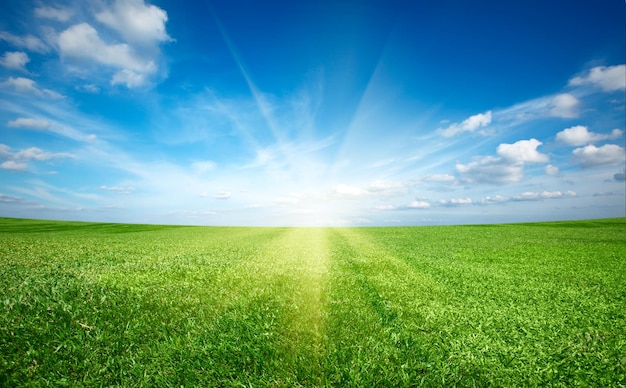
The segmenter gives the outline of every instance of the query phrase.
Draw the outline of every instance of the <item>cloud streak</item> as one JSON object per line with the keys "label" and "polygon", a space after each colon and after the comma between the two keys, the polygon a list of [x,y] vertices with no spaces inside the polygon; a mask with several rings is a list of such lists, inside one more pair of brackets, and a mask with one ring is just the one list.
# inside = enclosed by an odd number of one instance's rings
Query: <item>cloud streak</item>
{"label": "cloud streak", "polygon": [[63,158],[75,158],[75,156],[69,153],[52,153],[46,152],[39,148],[33,147],[15,152],[12,151],[11,147],[4,144],[0,144],[0,160],[4,161],[0,164],[0,168],[13,171],[27,171],[29,161],[44,161]]}
{"label": "cloud streak", "polygon": [[607,66],[597,66],[582,74],[573,78],[569,81],[569,85],[574,86],[583,86],[588,85],[600,88],[603,92],[612,92],[626,89],[626,65],[622,64],[623,65]]}
{"label": "cloud streak", "polygon": [[28,118],[19,118],[14,120],[7,122],[7,126],[11,128],[24,128],[40,130],[44,130],[49,128],[51,124],[47,120]]}
{"label": "cloud streak", "polygon": [[61,99],[65,97],[57,92],[44,88],[39,88],[34,80],[28,78],[20,77],[8,77],[6,81],[0,83],[0,88],[4,88],[11,89],[19,93],[26,94],[35,95],[35,96],[53,99]]}
{"label": "cloud streak", "polygon": [[475,132],[477,129],[486,127],[491,123],[492,119],[492,111],[487,111],[486,113],[482,113],[471,116],[460,123],[456,123],[452,124],[446,128],[439,129],[437,130],[442,136],[447,137],[451,137],[455,136],[464,132]]}

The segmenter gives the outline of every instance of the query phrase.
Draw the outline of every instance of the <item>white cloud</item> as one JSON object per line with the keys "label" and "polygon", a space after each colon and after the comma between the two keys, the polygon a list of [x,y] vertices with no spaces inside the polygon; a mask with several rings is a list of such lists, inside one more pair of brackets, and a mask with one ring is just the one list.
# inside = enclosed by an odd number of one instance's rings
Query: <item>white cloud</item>
{"label": "white cloud", "polygon": [[419,201],[415,200],[417,201],[412,201],[408,204],[405,206],[409,209],[421,209],[428,208],[431,206],[430,203],[423,201]]}
{"label": "white cloud", "polygon": [[27,54],[23,52],[5,52],[3,56],[0,59],[0,66],[2,66],[9,69],[16,70],[24,72],[28,72],[25,66],[30,60]]}
{"label": "white cloud", "polygon": [[32,79],[20,77],[15,78],[10,76],[6,81],[0,83],[0,87],[5,87],[14,89],[18,92],[23,93],[33,94],[37,96],[50,98],[55,99],[61,99],[65,97],[60,94],[48,89],[42,89],[38,88],[36,82]]}
{"label": "white cloud", "polygon": [[100,88],[93,84],[84,84],[86,85],[77,86],[76,88],[77,90],[84,91],[90,93],[98,93],[100,92]]}
{"label": "white cloud", "polygon": [[573,118],[578,116],[578,111],[577,109],[581,102],[574,96],[568,93],[564,93],[556,96],[552,99],[549,108],[549,115],[562,118]]}
{"label": "white cloud", "polygon": [[112,9],[105,10],[96,14],[96,19],[117,32],[129,42],[142,45],[150,45],[165,41],[170,41],[171,39],[167,33],[165,25],[168,19],[167,13],[162,9],[154,5],[146,5],[143,0],[116,0]]}
{"label": "white cloud", "polygon": [[56,20],[60,22],[66,22],[72,17],[73,13],[71,9],[63,8],[57,8],[50,6],[42,6],[35,8],[34,12],[36,17],[48,19]]}
{"label": "white cloud", "polygon": [[577,195],[577,193],[573,191],[562,192],[560,191],[551,191],[553,192],[545,191],[541,192],[525,192],[520,195],[515,196],[510,199],[516,201],[532,201],[546,199],[556,199],[568,197],[573,197]]}
{"label": "white cloud", "polygon": [[489,111],[485,113],[478,114],[471,116],[459,124],[455,123],[444,129],[441,128],[437,131],[445,137],[451,137],[463,132],[474,132],[476,129],[484,127],[490,124],[492,120],[492,113],[493,112]]}
{"label": "white cloud", "polygon": [[[578,196],[576,192],[572,191],[560,192],[562,191],[544,191],[540,192],[525,192],[521,194],[510,197],[507,197],[499,195],[483,197],[482,199],[472,204],[485,205],[502,204],[513,201],[515,202],[526,201],[538,201],[546,199],[560,199]],[[442,201],[446,204],[451,205],[446,201]],[[466,201],[468,205],[470,201]]]}
{"label": "white cloud", "polygon": [[7,123],[7,126],[13,128],[31,128],[40,130],[44,130],[50,127],[50,123],[46,120],[27,118],[17,118],[19,119],[12,120]]}
{"label": "white cloud", "polygon": [[135,190],[134,187],[130,186],[118,187],[120,186],[110,186],[102,185],[98,188],[101,190],[107,191],[116,192],[124,194],[130,194]]}
{"label": "white cloud", "polygon": [[61,54],[66,57],[94,62],[98,64],[114,68],[118,70],[114,75],[111,81],[112,84],[124,84],[130,88],[141,86],[147,83],[147,77],[155,73],[157,68],[153,60],[139,56],[127,43],[108,44],[101,39],[97,31],[90,25],[86,23],[81,23],[73,26],[60,33],[58,37],[58,43]]}
{"label": "white cloud", "polygon": [[545,173],[548,175],[555,176],[559,174],[559,168],[555,166],[551,165],[547,165],[545,168]]}
{"label": "white cloud", "polygon": [[374,210],[383,211],[408,210],[417,209],[425,209],[430,208],[431,204],[428,202],[419,200],[415,200],[406,204],[397,206],[395,205],[379,205],[374,207]]}
{"label": "white cloud", "polygon": [[475,202],[470,198],[452,198],[454,199],[446,200],[440,200],[439,203],[443,206],[462,206],[471,205]]}
{"label": "white cloud", "polygon": [[479,201],[479,203],[485,205],[494,204],[498,204],[503,203],[509,201],[509,198],[500,195],[497,195],[493,196],[487,196],[483,198]]}
{"label": "white cloud", "polygon": [[11,149],[10,147],[4,144],[0,144],[0,158],[5,159],[11,157],[12,154]]}
{"label": "white cloud", "polygon": [[59,158],[75,158],[74,155],[67,153],[48,153],[36,147],[32,147],[27,149],[16,152],[11,151],[10,147],[4,144],[0,144],[0,159],[5,160],[0,164],[0,168],[15,171],[25,171],[27,168],[27,162],[31,160],[42,161]]}
{"label": "white cloud", "polygon": [[27,164],[23,162],[17,162],[13,160],[7,160],[9,161],[5,161],[0,164],[0,168],[7,170],[16,171],[25,171],[27,168]]}
{"label": "white cloud", "polygon": [[37,160],[39,161],[48,160],[56,158],[74,158],[73,154],[65,153],[48,153],[36,147],[33,147],[20,151],[14,154],[14,158],[24,160]]}
{"label": "white cloud", "polygon": [[141,72],[153,72],[155,69],[155,64],[151,61],[147,61],[140,58],[133,52],[132,47],[124,43],[109,45],[101,39],[97,31],[90,25],[86,23],[80,23],[68,28],[59,34],[58,41],[59,46],[62,55],[66,56],[91,60],[104,65]]}
{"label": "white cloud", "polygon": [[543,163],[549,160],[548,156],[537,151],[537,147],[543,143],[535,139],[521,140],[512,144],[504,143],[500,144],[497,148],[498,157],[490,156],[482,156],[474,157],[472,162],[468,164],[456,163],[456,169],[461,175],[463,182],[470,183],[483,183],[500,184],[516,182],[522,180],[524,163]]}
{"label": "white cloud", "polygon": [[592,68],[587,74],[575,77],[570,80],[569,84],[574,86],[589,85],[600,87],[603,91],[608,92],[626,89],[626,65],[622,64],[623,65],[607,66],[600,66]]}
{"label": "white cloud", "polygon": [[567,145],[576,146],[585,145],[608,139],[615,139],[621,137],[624,132],[616,128],[609,134],[600,134],[592,132],[589,132],[587,126],[577,125],[563,130],[563,131],[557,133],[556,140]]}
{"label": "white cloud", "polygon": [[606,144],[600,147],[597,147],[593,145],[588,145],[584,147],[575,149],[572,153],[574,158],[574,161],[584,167],[593,167],[597,166],[618,164],[624,162],[625,156],[625,151],[623,147],[613,144]]}
{"label": "white cloud", "polygon": [[32,35],[21,36],[17,36],[12,34],[8,32],[0,31],[0,40],[3,40],[19,48],[24,48],[34,52],[41,53],[46,53],[49,51],[49,47],[45,44],[38,38]]}
{"label": "white cloud", "polygon": [[517,162],[513,163],[503,158],[488,156],[483,156],[479,157],[475,157],[472,162],[466,165],[458,163],[456,165],[456,169],[462,176],[463,180],[469,183],[481,183],[500,184],[516,182],[520,181],[523,176],[523,162]]}
{"label": "white cloud", "polygon": [[504,143],[499,145],[497,148],[497,154],[508,160],[515,162],[520,162],[543,163],[549,160],[548,156],[537,151],[537,147],[543,143],[533,138],[529,140],[521,140],[511,144]]}
{"label": "white cloud", "polygon": [[111,81],[111,85],[125,85],[129,88],[133,88],[141,86],[147,84],[147,79],[146,75],[127,69],[123,69],[115,73]]}

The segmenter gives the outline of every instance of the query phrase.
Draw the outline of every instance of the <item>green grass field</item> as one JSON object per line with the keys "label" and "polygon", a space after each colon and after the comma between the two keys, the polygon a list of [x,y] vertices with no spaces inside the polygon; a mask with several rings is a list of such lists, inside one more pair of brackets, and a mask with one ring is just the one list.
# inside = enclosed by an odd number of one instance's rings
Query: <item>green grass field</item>
{"label": "green grass field", "polygon": [[240,228],[127,225],[0,219],[0,386],[356,386],[360,387],[417,386],[626,386],[626,218],[602,220],[506,225],[376,228]]}

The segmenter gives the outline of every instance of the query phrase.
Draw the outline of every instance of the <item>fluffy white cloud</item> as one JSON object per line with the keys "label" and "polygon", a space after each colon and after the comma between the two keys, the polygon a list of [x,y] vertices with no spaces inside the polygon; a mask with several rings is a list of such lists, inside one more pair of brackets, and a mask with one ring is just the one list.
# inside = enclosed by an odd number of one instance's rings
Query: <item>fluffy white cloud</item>
{"label": "fluffy white cloud", "polygon": [[23,162],[17,162],[13,160],[9,160],[1,163],[0,164],[0,168],[3,169],[13,171],[25,171],[27,168],[27,164]]}
{"label": "fluffy white cloud", "polygon": [[153,73],[156,69],[154,62],[139,57],[128,44],[122,43],[109,45],[101,39],[97,31],[90,25],[86,23],[80,23],[68,28],[58,36],[58,45],[63,56],[90,60],[107,66],[134,71],[140,73]]}
{"label": "fluffy white cloud", "polygon": [[11,149],[10,147],[4,144],[0,144],[0,158],[5,159],[9,158],[12,154]]}
{"label": "fluffy white cloud", "polygon": [[576,146],[585,145],[608,139],[615,139],[621,137],[624,132],[616,128],[609,134],[600,134],[592,132],[589,132],[587,126],[578,125],[563,130],[563,131],[557,133],[556,140],[567,145]]}
{"label": "fluffy white cloud", "polygon": [[426,209],[431,207],[431,204],[429,202],[418,200],[414,200],[407,204],[399,205],[381,205],[374,207],[374,210],[383,211],[408,210],[417,209]]}
{"label": "fluffy white cloud", "polygon": [[440,200],[439,203],[443,206],[458,206],[471,205],[475,202],[470,198],[452,198],[454,199],[444,200]]}
{"label": "fluffy white cloud", "polygon": [[35,16],[40,18],[56,20],[62,22],[66,22],[72,17],[73,13],[72,9],[62,8],[58,8],[50,6],[42,6],[35,8],[34,12]]}
{"label": "fluffy white cloud", "polygon": [[492,113],[493,112],[489,111],[485,113],[478,114],[471,116],[459,124],[460,123],[453,123],[448,128],[438,129],[438,132],[445,137],[451,137],[463,132],[474,132],[476,129],[484,127],[490,124],[492,120]]}
{"label": "fluffy white cloud", "polygon": [[5,82],[0,83],[0,87],[5,87],[14,89],[18,92],[23,93],[33,94],[37,96],[50,98],[55,99],[60,99],[65,97],[60,94],[48,89],[42,89],[38,88],[36,82],[32,79],[20,77],[9,77]]}
{"label": "fluffy white cloud", "polygon": [[593,167],[597,166],[618,164],[624,162],[625,156],[625,151],[623,147],[613,144],[606,144],[600,147],[597,147],[593,145],[588,145],[584,147],[575,149],[572,153],[575,162],[580,164],[583,167]]}
{"label": "fluffy white cloud", "polygon": [[36,147],[32,147],[27,149],[16,152],[13,152],[10,147],[4,144],[0,144],[0,158],[4,161],[0,164],[0,168],[8,170],[19,171],[23,171],[27,169],[27,162],[31,160],[42,161],[59,158],[75,158],[74,155],[67,153],[48,153]]}
{"label": "fluffy white cloud", "polygon": [[586,74],[572,78],[569,82],[569,84],[574,86],[589,85],[600,87],[603,91],[608,92],[626,89],[626,65],[622,64],[623,65],[607,66],[599,66],[593,68]]}
{"label": "fluffy white cloud", "polygon": [[[172,40],[166,30],[167,14],[164,10],[154,5],[147,4],[142,0],[89,1],[86,11],[90,13],[96,11],[94,15],[100,27],[85,19],[77,21],[57,34],[49,28],[46,38],[50,45],[58,48],[61,57],[68,66],[83,78],[87,78],[91,74],[98,75],[103,74],[110,79],[110,85],[124,85],[130,89],[148,85],[157,72],[160,53],[159,43]],[[49,19],[65,23],[74,17],[74,9],[42,4],[34,9],[35,16],[41,19]],[[31,35],[23,37],[13,35],[7,32],[0,32],[0,39],[10,42],[16,46],[39,52],[47,52],[50,48],[39,39]],[[3,65],[24,68],[24,57],[13,56],[3,59]],[[97,92],[97,85],[81,88],[86,91]],[[101,31],[107,28],[112,31]]]}
{"label": "fluffy white cloud", "polygon": [[555,166],[551,165],[547,165],[545,168],[545,173],[548,175],[555,176],[559,174],[559,168]]}
{"label": "fluffy white cloud", "polygon": [[486,205],[501,204],[513,201],[515,202],[526,201],[538,201],[546,199],[560,199],[578,196],[576,192],[572,191],[560,192],[562,191],[544,191],[542,192],[525,192],[521,194],[510,197],[507,197],[499,195],[483,197],[481,200],[472,203],[480,205]]}
{"label": "fluffy white cloud", "polygon": [[428,208],[431,206],[430,203],[424,201],[420,201],[414,200],[416,201],[411,201],[410,203],[406,205],[406,208],[411,209],[423,209]]}
{"label": "fluffy white cloud", "polygon": [[557,199],[567,197],[573,197],[577,195],[577,193],[573,191],[562,192],[560,191],[551,191],[553,192],[545,191],[541,192],[525,192],[520,195],[515,196],[510,199],[516,201],[532,201],[546,199]]}
{"label": "fluffy white cloud", "polygon": [[0,31],[0,39],[9,43],[19,48],[27,49],[34,52],[41,53],[46,53],[49,51],[49,47],[45,44],[38,38],[32,35],[21,36],[17,36],[5,31]]}
{"label": "fluffy white cloud", "polygon": [[160,42],[172,40],[166,32],[165,25],[168,19],[167,13],[162,9],[156,6],[145,4],[143,0],[116,0],[112,9],[107,9],[96,14],[96,19],[117,32],[129,42],[142,45],[152,45]]}
{"label": "fluffy white cloud", "polygon": [[533,138],[529,140],[521,140],[511,144],[504,143],[499,145],[497,148],[497,154],[508,160],[515,162],[520,162],[543,163],[549,160],[548,156],[537,151],[537,147],[543,143]]}
{"label": "fluffy white cloud", "polygon": [[23,52],[6,52],[0,59],[0,65],[9,69],[27,72],[25,66],[30,60],[27,54]]}
{"label": "fluffy white cloud", "polygon": [[113,75],[111,81],[111,85],[125,85],[129,88],[133,88],[141,86],[146,84],[148,80],[147,79],[146,74],[139,73],[135,71],[127,69],[122,69]]}
{"label": "fluffy white cloud", "polygon": [[44,130],[50,127],[50,123],[46,120],[27,118],[17,118],[19,119],[12,120],[7,123],[7,126],[13,128],[31,128],[35,129]]}
{"label": "fluffy white cloud", "polygon": [[138,50],[133,46],[126,43],[118,43],[110,44],[104,41],[94,27],[87,23],[81,23],[72,26],[60,33],[57,39],[60,52],[66,58],[91,62],[108,67],[116,70],[111,79],[111,85],[124,85],[129,88],[143,86],[149,83],[149,78],[157,72],[157,66],[155,62],[158,52],[152,51]]}
{"label": "fluffy white cloud", "polygon": [[516,182],[520,181],[523,176],[523,162],[512,162],[501,157],[485,156],[475,157],[473,161],[466,165],[460,163],[456,164],[456,169],[461,175],[464,181],[470,183],[481,183],[500,184]]}
{"label": "fluffy white cloud", "polygon": [[578,106],[580,105],[580,101],[574,96],[568,93],[564,93],[556,96],[552,99],[549,108],[549,115],[562,118],[573,118],[578,116]]}

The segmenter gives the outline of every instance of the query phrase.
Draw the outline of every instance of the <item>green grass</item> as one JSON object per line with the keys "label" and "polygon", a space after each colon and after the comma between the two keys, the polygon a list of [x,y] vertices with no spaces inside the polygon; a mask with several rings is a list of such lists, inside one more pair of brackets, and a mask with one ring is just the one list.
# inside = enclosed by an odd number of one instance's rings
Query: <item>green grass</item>
{"label": "green grass", "polygon": [[0,386],[492,386],[626,386],[626,218],[529,224],[434,227],[362,228],[238,228],[131,225],[0,219]]}

